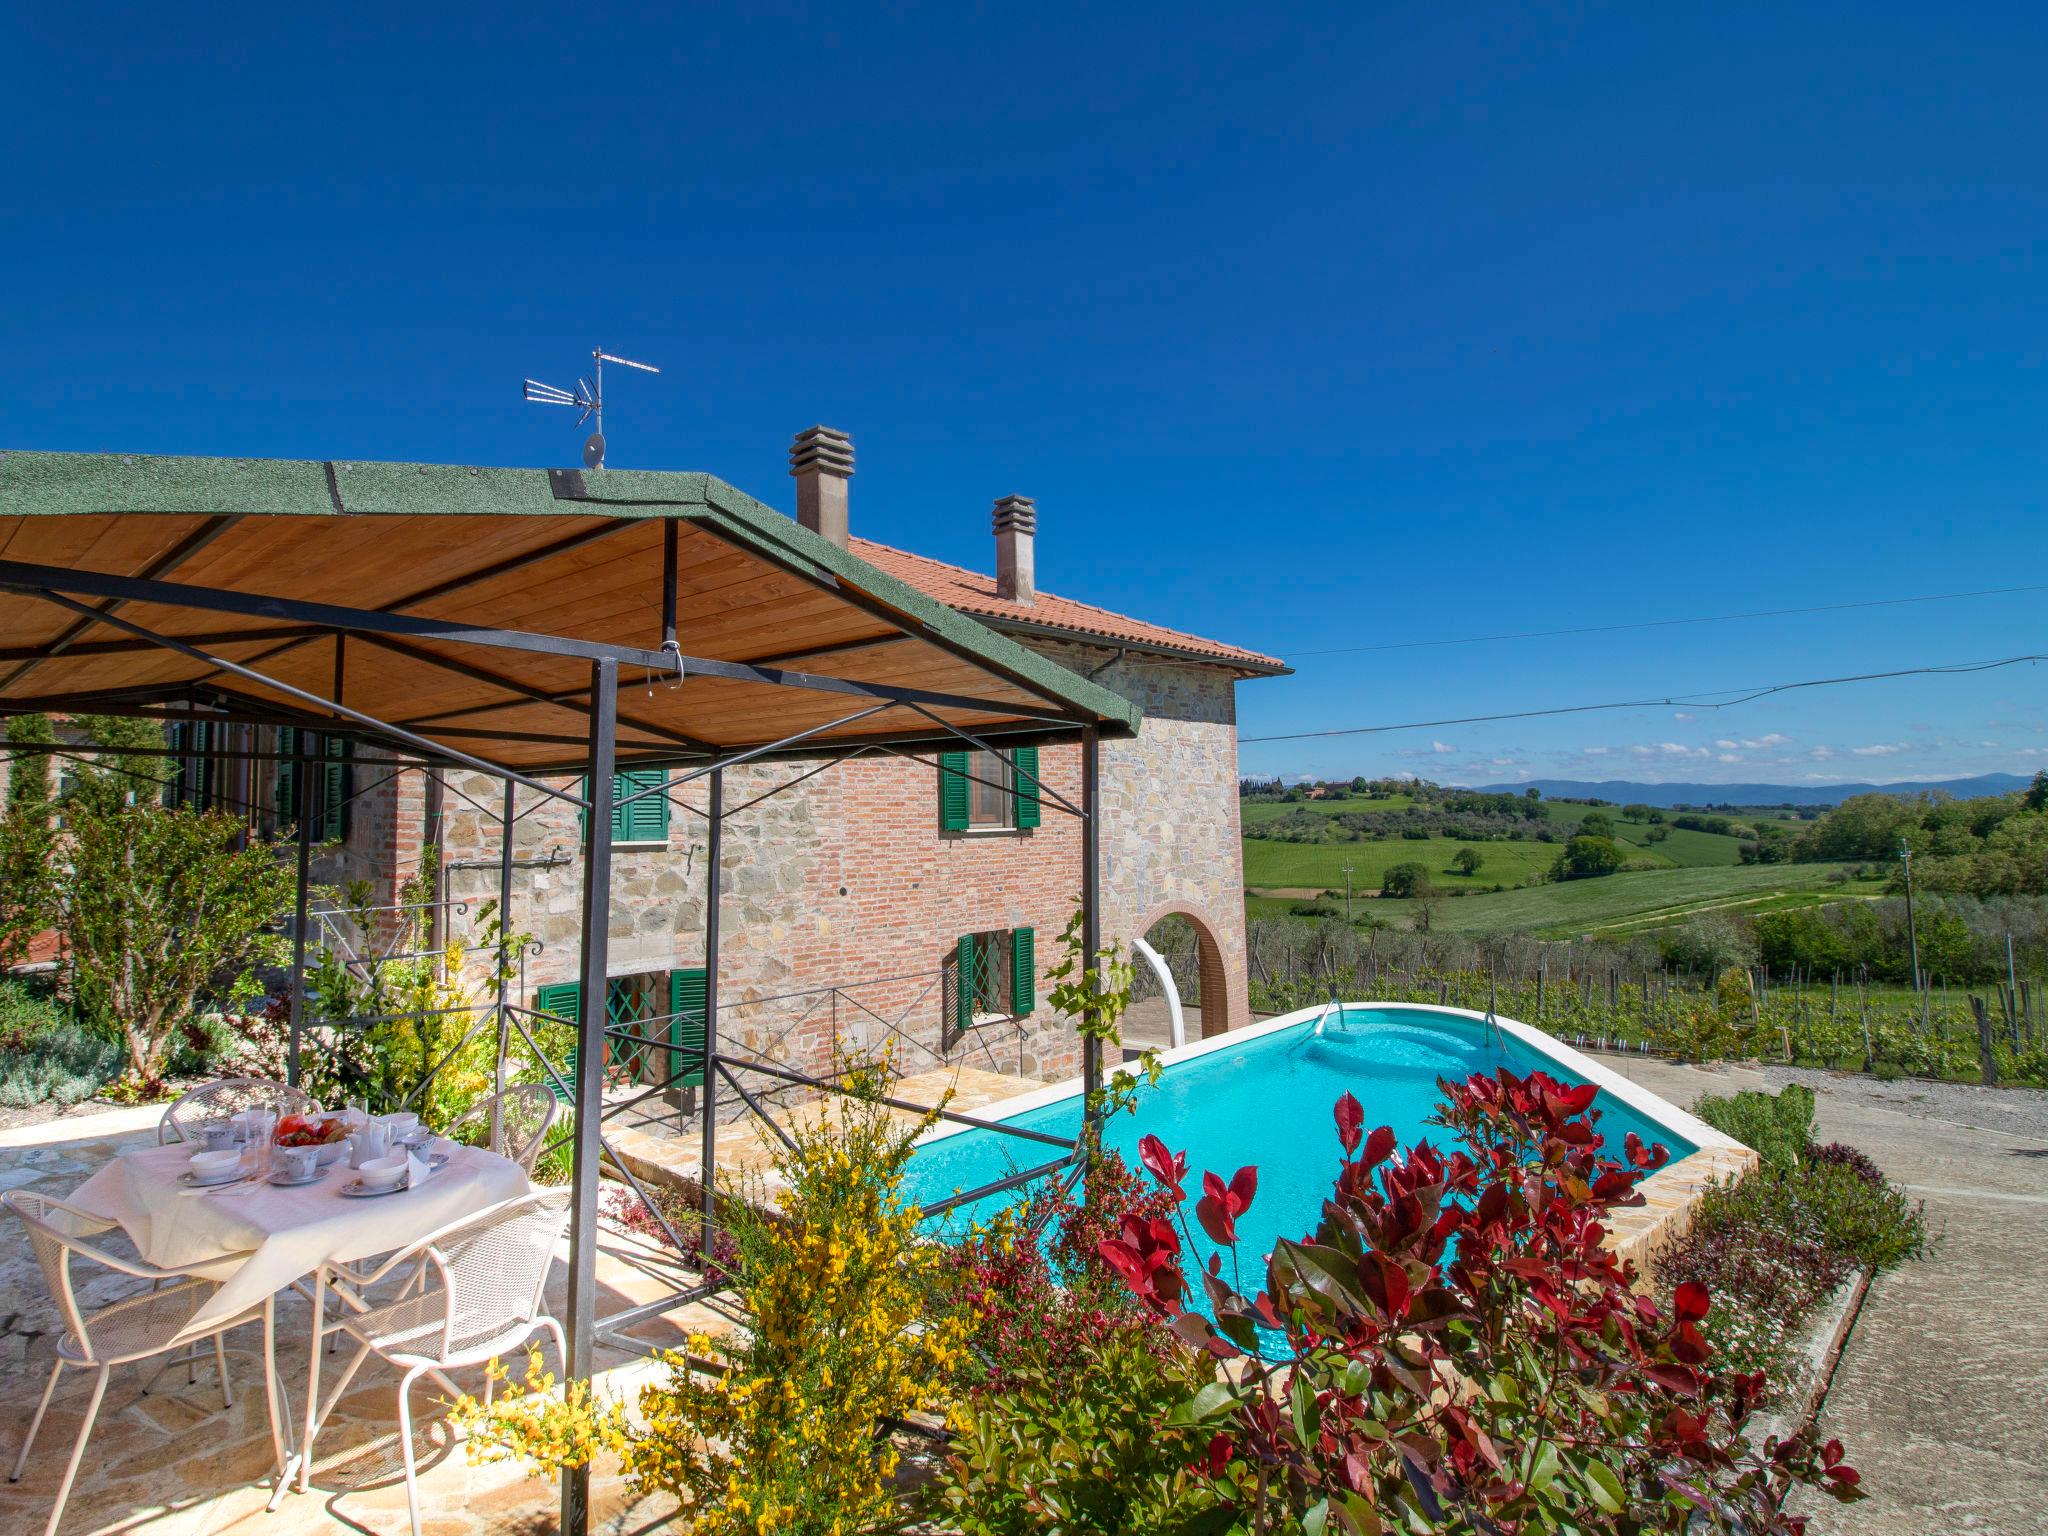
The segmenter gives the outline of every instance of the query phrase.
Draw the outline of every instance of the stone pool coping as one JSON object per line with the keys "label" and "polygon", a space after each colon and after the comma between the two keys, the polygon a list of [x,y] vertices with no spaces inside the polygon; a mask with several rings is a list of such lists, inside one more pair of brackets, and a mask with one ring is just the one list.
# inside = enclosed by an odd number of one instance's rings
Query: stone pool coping
{"label": "stone pool coping", "polygon": [[[1638,1185],[1643,1204],[1615,1209],[1608,1219],[1608,1246],[1649,1278],[1660,1254],[1690,1230],[1692,1205],[1706,1189],[1746,1173],[1760,1162],[1756,1152],[1598,1061],[1524,1022],[1496,1014],[1491,1021],[1504,1034],[1694,1145],[1698,1149],[1655,1172]],[[1327,1012],[1327,1003],[1299,1009],[1256,1024],[1159,1053],[1160,1065],[1170,1067],[1309,1023]],[[1076,1076],[982,1106],[976,1119],[995,1123],[1082,1094],[1082,1080]],[[1485,1026],[1487,1013],[1447,1006],[1358,1000],[1339,1005],[1431,1016],[1451,1016]],[[929,1129],[916,1143],[923,1146],[973,1131],[978,1127],[949,1123]],[[1111,1067],[1110,1075],[1138,1076],[1132,1063]]]}

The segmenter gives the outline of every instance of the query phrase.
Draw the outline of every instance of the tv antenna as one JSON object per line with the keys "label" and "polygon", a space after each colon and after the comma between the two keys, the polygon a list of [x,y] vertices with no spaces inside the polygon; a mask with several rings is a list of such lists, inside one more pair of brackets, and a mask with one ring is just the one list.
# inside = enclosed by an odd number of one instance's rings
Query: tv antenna
{"label": "tv antenna", "polygon": [[579,426],[595,416],[596,429],[583,444],[583,458],[586,469],[601,470],[604,466],[606,443],[603,430],[602,370],[607,361],[658,375],[658,367],[593,348],[594,384],[579,378],[574,392],[527,378],[523,385],[523,398],[530,402],[580,408]]}

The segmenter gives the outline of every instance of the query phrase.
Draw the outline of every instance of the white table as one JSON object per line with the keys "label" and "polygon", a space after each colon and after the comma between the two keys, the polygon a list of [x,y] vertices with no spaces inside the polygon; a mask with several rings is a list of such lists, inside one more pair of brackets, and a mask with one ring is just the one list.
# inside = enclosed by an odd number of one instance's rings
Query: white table
{"label": "white table", "polygon": [[[317,1391],[325,1294],[337,1266],[410,1247],[437,1230],[530,1190],[529,1179],[514,1161],[482,1149],[455,1147],[449,1162],[418,1187],[370,1199],[346,1199],[337,1192],[355,1176],[344,1161],[309,1185],[286,1189],[258,1182],[198,1191],[179,1184],[194,1149],[177,1144],[120,1155],[67,1198],[80,1208],[120,1223],[144,1258],[164,1268],[220,1260],[208,1273],[220,1287],[192,1318],[181,1337],[204,1337],[209,1329],[310,1276],[313,1316],[303,1446],[310,1442]],[[302,1491],[310,1474],[303,1452],[294,1459]],[[281,1493],[294,1468],[287,1468],[278,1486]],[[345,1289],[336,1288],[353,1305],[359,1305]]]}

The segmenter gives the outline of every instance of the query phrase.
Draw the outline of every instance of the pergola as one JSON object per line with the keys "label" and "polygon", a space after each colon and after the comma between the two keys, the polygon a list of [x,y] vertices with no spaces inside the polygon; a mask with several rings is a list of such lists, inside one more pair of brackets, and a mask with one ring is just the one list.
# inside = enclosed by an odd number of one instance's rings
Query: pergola
{"label": "pergola", "polygon": [[[737,1074],[757,1070],[827,1089],[830,1085],[722,1051],[718,1031],[719,880],[725,770],[771,758],[830,763],[868,752],[910,757],[962,743],[990,751],[1078,738],[1083,754],[1079,803],[1036,784],[1043,803],[1082,821],[1084,935],[1089,954],[1099,949],[1098,741],[1136,730],[1135,706],[895,580],[708,474],[515,470],[459,466],[0,452],[0,716],[55,710],[299,729],[353,740],[360,765],[475,768],[504,780],[501,895],[509,901],[514,793],[519,786],[584,808],[579,1061],[604,1059],[614,773],[635,766],[675,768],[649,795],[705,780],[707,822],[704,1049],[668,1080],[702,1070],[705,1220],[712,1218],[718,1080],[754,1105]],[[599,1337],[704,1293],[706,1283],[601,1319],[597,1314],[596,1249],[603,1073],[593,1066],[562,1082],[577,1108],[568,1303],[569,1375],[588,1376]],[[311,842],[310,774],[301,771],[292,1075],[297,1075]],[[563,1529],[587,1528],[587,1477],[568,1477],[563,1483]],[[501,982],[493,1016],[502,1033],[527,1026]],[[1100,1086],[1100,1043],[1086,1040],[1084,1084]],[[1068,1165],[1073,1149],[1064,1158],[999,1182],[1006,1186]]]}

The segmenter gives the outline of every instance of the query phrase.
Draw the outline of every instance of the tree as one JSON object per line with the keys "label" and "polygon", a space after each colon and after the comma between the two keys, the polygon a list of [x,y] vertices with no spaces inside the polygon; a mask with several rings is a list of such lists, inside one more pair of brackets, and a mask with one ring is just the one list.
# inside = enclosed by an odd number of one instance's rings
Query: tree
{"label": "tree", "polygon": [[1407,898],[1421,896],[1430,892],[1433,887],[1427,867],[1418,861],[1405,861],[1389,868],[1383,875],[1381,881],[1381,893],[1382,897]]}
{"label": "tree", "polygon": [[1454,855],[1451,862],[1453,868],[1456,872],[1469,877],[1477,873],[1484,862],[1484,857],[1476,849],[1469,847],[1461,847]]}
{"label": "tree", "polygon": [[1615,836],[1614,821],[1604,812],[1596,810],[1589,812],[1580,823],[1579,832],[1581,836],[1611,839]]}
{"label": "tree", "polygon": [[1795,857],[1802,862],[1876,860],[1896,858],[1901,837],[1913,843],[1927,806],[1888,794],[1874,793],[1851,797],[1799,835]]}
{"label": "tree", "polygon": [[1623,819],[1630,822],[1647,823],[1653,819],[1652,808],[1645,803],[1638,802],[1625,805],[1622,810]]}
{"label": "tree", "polygon": [[1541,790],[1532,784],[1524,790],[1524,795],[1527,800],[1533,802],[1541,801]]}
{"label": "tree", "polygon": [[265,841],[244,841],[246,828],[239,819],[219,813],[193,813],[142,800],[133,805],[86,803],[73,821],[64,920],[82,1008],[116,1022],[126,1037],[132,1074],[146,1088],[158,1083],[173,1033],[189,1016],[202,989],[217,985],[231,995],[253,995],[252,965],[278,956],[282,941],[264,932],[291,898],[294,871]]}
{"label": "tree", "polygon": [[[39,752],[28,752],[13,757],[8,768],[8,802],[10,806],[38,805],[47,807],[53,798],[50,786],[51,757]],[[46,746],[55,744],[57,738],[49,716],[41,714],[16,716],[7,722],[6,739],[10,747]]]}
{"label": "tree", "polygon": [[1610,875],[1620,869],[1625,859],[1621,850],[1610,838],[1582,835],[1571,838],[1553,866],[1552,873],[1554,879],[1566,880]]}
{"label": "tree", "polygon": [[[0,972],[27,962],[33,940],[52,925],[57,911],[57,866],[53,820],[48,801],[30,796],[8,806],[0,815]],[[39,768],[43,759],[28,759]]]}
{"label": "tree", "polygon": [[2048,769],[2038,770],[2028,790],[2023,793],[2022,804],[2026,810],[2037,812],[2048,811]]}

